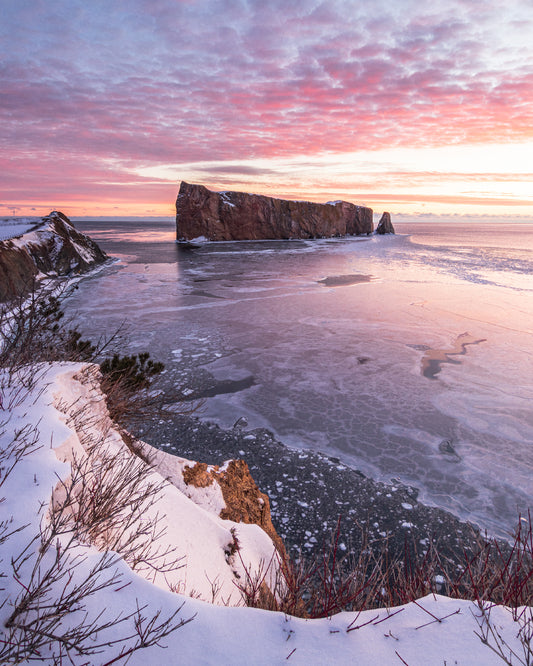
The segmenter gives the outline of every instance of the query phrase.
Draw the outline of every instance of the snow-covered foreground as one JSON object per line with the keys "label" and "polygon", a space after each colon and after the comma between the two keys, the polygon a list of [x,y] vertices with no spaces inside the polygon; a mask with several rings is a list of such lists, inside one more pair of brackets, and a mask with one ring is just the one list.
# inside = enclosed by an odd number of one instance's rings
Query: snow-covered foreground
{"label": "snow-covered foreground", "polygon": [[[92,367],[75,364],[58,364],[43,368],[37,386],[28,396],[20,391],[20,382],[4,389],[0,406],[0,450],[8,450],[14,437],[35,442],[7,476],[15,453],[0,460],[0,497],[6,497],[1,504],[0,533],[0,607],[0,656],[20,638],[23,624],[30,633],[39,631],[38,617],[50,607],[62,615],[52,633],[56,637],[82,624],[96,623],[77,646],[91,650],[102,644],[101,652],[78,656],[74,647],[68,651],[75,664],[107,664],[139,643],[140,636],[147,636],[151,618],[157,617],[156,626],[177,612],[174,622],[193,619],[156,643],[130,654],[129,664],[274,664],[278,663],[313,664],[499,664],[504,662],[480,637],[486,636],[490,645],[522,655],[523,648],[517,636],[520,626],[509,609],[496,606],[484,614],[475,603],[431,596],[398,608],[339,614],[329,619],[309,620],[243,607],[239,587],[250,573],[276,568],[273,541],[257,525],[238,524],[218,517],[225,502],[216,483],[199,489],[184,484],[181,472],[188,462],[159,452],[141,482],[147,485],[170,479],[158,498],[128,524],[127,535],[144,522],[160,520],[167,530],[156,540],[161,552],[173,547],[181,558],[177,567],[159,564],[156,568],[137,562],[135,573],[122,558],[96,574],[92,573],[103,555],[93,546],[72,539],[72,527],[56,531],[47,551],[39,556],[42,539],[32,540],[38,534],[46,535],[53,515],[51,497],[56,511],[75,474],[73,462],[79,466],[93,443],[100,441],[95,467],[110,454],[118,464],[132,455],[109,419]],[[19,605],[53,568],[64,568],[28,612]],[[101,589],[90,590],[74,602],[69,612],[59,612],[72,587],[85,580],[96,581]],[[99,533],[91,542],[97,544],[114,543],[112,535]],[[42,661],[54,662],[48,646],[39,653]],[[95,480],[89,473],[84,479],[89,486]],[[68,509],[74,514],[77,508],[74,502]],[[231,550],[236,536],[238,552]],[[50,640],[52,651],[58,641]],[[22,530],[6,536],[23,525]]]}

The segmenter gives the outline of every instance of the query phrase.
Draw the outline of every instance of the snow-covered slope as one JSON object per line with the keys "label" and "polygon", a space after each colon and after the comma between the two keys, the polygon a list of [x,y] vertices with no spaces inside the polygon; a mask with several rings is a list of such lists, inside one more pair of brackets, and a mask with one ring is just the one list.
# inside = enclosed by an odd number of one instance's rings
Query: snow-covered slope
{"label": "snow-covered slope", "polygon": [[[53,487],[58,488],[58,479],[50,476],[46,471],[66,481],[71,473],[71,464],[74,459],[82,466],[91,447],[97,447],[97,454],[90,459],[91,465],[111,461],[115,470],[134,461],[144,475],[140,483],[142,490],[152,485],[162,487],[155,502],[144,508],[141,519],[146,522],[161,518],[157,548],[161,551],[173,550],[175,555],[166,558],[167,563],[179,558],[178,566],[170,569],[165,564],[164,572],[139,565],[138,572],[160,587],[218,603],[240,604],[243,600],[236,584],[245,578],[246,570],[254,571],[275,561],[275,548],[270,538],[256,525],[240,524],[218,517],[225,505],[220,488],[215,484],[202,488],[189,487],[179,481],[180,474],[168,475],[167,454],[159,453],[151,468],[130,451],[108,416],[105,401],[99,387],[97,365],[58,364],[44,375],[41,382],[49,385],[28,414],[25,402],[15,410],[9,426],[17,422],[17,415],[24,409],[25,418],[39,424],[40,439],[50,443],[50,449],[36,451],[19,463],[19,469],[38,470],[34,484],[41,491],[33,498],[33,486],[30,506],[21,507],[18,499],[17,512],[37,519],[32,528],[37,529],[39,518],[36,513],[38,505],[49,502]],[[16,496],[17,474],[7,480],[7,496]],[[180,459],[174,459],[181,469],[196,463]],[[58,467],[51,454],[66,465]],[[43,472],[47,473],[45,484],[38,478]],[[115,484],[122,481],[117,471]],[[239,543],[239,550],[230,554]],[[159,473],[158,466],[162,468],[164,476]]]}
{"label": "snow-covered slope", "polygon": [[39,217],[18,217],[14,218],[0,218],[0,241],[18,237],[43,224],[43,219]]}
{"label": "snow-covered slope", "polygon": [[[121,654],[130,656],[129,664],[149,665],[166,664],[322,664],[500,664],[502,659],[479,638],[485,636],[493,648],[498,640],[521,654],[523,648],[517,636],[520,626],[508,609],[496,607],[484,614],[475,603],[432,596],[396,609],[340,614],[324,620],[303,620],[281,614],[236,606],[242,603],[238,587],[247,575],[276,562],[273,542],[260,528],[219,518],[225,500],[217,483],[195,488],[181,482],[189,461],[154,456],[151,467],[137,461],[110,420],[98,385],[95,366],[60,364],[42,367],[34,390],[27,395],[20,382],[0,378],[1,393],[0,416],[0,497],[6,497],[0,505],[0,596],[0,657],[25,646],[21,636],[36,636],[46,630],[52,636],[46,648],[40,647],[41,661],[50,663],[61,642],[55,637],[69,635],[68,653],[74,664],[108,664]],[[131,460],[142,467],[140,490],[149,492],[150,485],[163,486],[153,503],[148,502],[141,513],[128,506],[120,519],[93,533],[73,527],[73,520],[93,502],[94,515],[101,515],[106,497],[93,485],[106,474],[120,470],[113,489],[120,493],[119,482]],[[138,528],[154,522],[166,529],[155,542],[161,552],[176,547],[176,552],[158,560],[158,567],[149,566],[150,556],[136,561],[127,545],[129,539],[115,540],[116,531],[137,538],[133,542],[140,553],[153,535]],[[97,548],[116,543],[135,572],[122,559],[94,573],[103,557]],[[176,612],[174,622],[193,620],[151,645],[150,632]],[[79,655],[73,637],[80,624],[91,629],[78,635],[78,648],[90,651]],[[52,608],[52,630],[38,620]],[[69,609],[66,603],[74,588],[82,590]],[[148,647],[128,654],[140,642]],[[183,557],[178,567],[172,565],[177,556]],[[163,483],[166,475],[175,483]],[[82,587],[88,579],[94,587]],[[71,491],[71,502],[64,501]]]}

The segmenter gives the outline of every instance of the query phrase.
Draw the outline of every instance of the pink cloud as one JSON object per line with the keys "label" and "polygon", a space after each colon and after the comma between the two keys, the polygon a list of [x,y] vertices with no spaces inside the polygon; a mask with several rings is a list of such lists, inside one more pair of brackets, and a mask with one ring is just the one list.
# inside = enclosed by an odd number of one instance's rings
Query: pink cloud
{"label": "pink cloud", "polygon": [[[512,36],[525,34],[527,1],[516,0],[507,11],[463,0],[423,6],[389,7],[380,2],[358,7],[341,0],[284,2],[208,0],[204,3],[134,0],[127,4],[57,0],[53,9],[32,0],[6,15],[1,35],[9,47],[0,66],[2,153],[12,157],[4,172],[3,189],[35,190],[47,184],[105,197],[108,189],[142,186],[123,166],[294,156],[399,146],[426,146],[470,142],[522,141],[531,138],[533,85],[531,46],[515,45]],[[149,183],[145,192],[159,192],[164,185]]]}

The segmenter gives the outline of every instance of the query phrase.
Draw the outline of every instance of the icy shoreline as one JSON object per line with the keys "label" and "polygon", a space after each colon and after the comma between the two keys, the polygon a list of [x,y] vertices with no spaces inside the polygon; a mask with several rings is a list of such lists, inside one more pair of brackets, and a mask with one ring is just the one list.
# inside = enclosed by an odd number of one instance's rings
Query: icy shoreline
{"label": "icy shoreline", "polygon": [[[87,280],[68,305],[78,312],[87,337],[114,330],[126,316],[134,333],[129,352],[146,349],[166,364],[168,379],[191,394],[208,395],[205,418],[227,428],[244,415],[252,428],[267,427],[290,448],[321,451],[381,482],[397,478],[420,489],[419,499],[431,506],[439,506],[502,537],[531,504],[530,413],[526,407],[531,391],[528,348],[528,308],[523,308],[527,291],[509,291],[506,285],[519,277],[525,290],[529,279],[531,235],[511,229],[495,239],[476,230],[441,227],[431,231],[420,224],[415,239],[438,239],[438,248],[413,243],[404,236],[359,242],[313,241],[313,248],[300,241],[252,244],[235,262],[237,250],[224,243],[180,254],[173,243],[146,240],[147,228],[124,224],[110,229],[92,226],[107,252],[132,255],[121,270],[104,272],[99,280]],[[466,356],[450,356],[454,362],[443,365],[435,380],[423,375],[423,363],[430,349],[450,352],[464,333],[488,342],[469,347]],[[372,274],[371,283],[329,288],[319,280]],[[506,278],[495,287],[484,284],[494,266]],[[216,395],[224,381],[224,392],[249,385],[245,391]],[[505,303],[505,328],[501,324],[499,303]],[[453,250],[464,237],[467,249]],[[514,251],[507,247],[511,232]],[[156,235],[164,227],[149,227]],[[98,302],[97,312],[89,303]]]}
{"label": "icy shoreline", "polygon": [[330,541],[340,518],[341,522],[341,550],[346,554],[360,555],[362,531],[377,550],[386,543],[391,556],[403,554],[406,544],[423,552],[431,541],[438,545],[441,552],[453,560],[462,561],[464,550],[469,552],[475,549],[480,532],[476,526],[461,520],[448,511],[418,502],[418,489],[400,482],[388,484],[373,480],[344,464],[339,459],[311,451],[291,449],[263,428],[249,430],[238,428],[227,430],[196,417],[178,416],[162,422],[149,423],[141,436],[151,445],[173,454],[218,464],[229,458],[241,458],[246,461],[257,485],[269,496],[273,523],[292,555],[296,556],[301,552],[308,557],[319,556]]}

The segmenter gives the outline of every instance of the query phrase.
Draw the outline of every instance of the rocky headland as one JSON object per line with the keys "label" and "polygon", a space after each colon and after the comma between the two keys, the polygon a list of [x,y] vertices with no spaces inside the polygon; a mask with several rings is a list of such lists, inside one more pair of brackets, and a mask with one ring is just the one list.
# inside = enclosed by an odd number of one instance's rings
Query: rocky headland
{"label": "rocky headland", "polygon": [[373,230],[373,212],[371,208],[342,201],[338,201],[322,204],[305,201],[293,201],[240,192],[213,192],[202,186],[182,182],[176,202],[177,241],[190,241],[199,237],[212,241],[287,239],[304,239],[371,234]]}
{"label": "rocky headland", "polygon": [[0,241],[0,302],[10,301],[31,292],[37,282],[44,277],[64,276],[82,273],[106,261],[108,257],[92,239],[77,230],[67,216],[60,212],[54,211],[45,217],[37,218],[31,231],[18,237]]}

